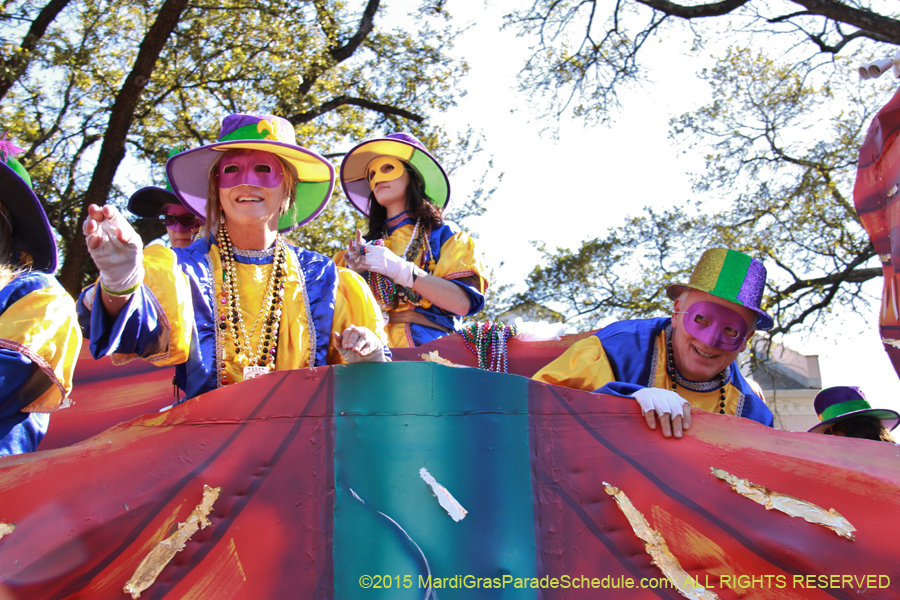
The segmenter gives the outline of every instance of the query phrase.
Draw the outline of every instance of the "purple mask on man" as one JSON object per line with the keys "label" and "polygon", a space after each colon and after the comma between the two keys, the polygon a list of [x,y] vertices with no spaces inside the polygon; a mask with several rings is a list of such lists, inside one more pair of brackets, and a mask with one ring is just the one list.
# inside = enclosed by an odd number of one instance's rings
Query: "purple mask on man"
{"label": "purple mask on man", "polygon": [[749,327],[745,319],[737,312],[725,306],[707,301],[701,301],[693,304],[683,313],[685,316],[683,321],[686,331],[695,338],[712,347],[730,352],[739,350],[746,339],[749,331]]}
{"label": "purple mask on man", "polygon": [[228,154],[221,161],[218,168],[219,187],[224,189],[236,187],[240,185],[248,185],[267,188],[279,187],[283,179],[283,166],[276,156],[272,153],[256,150]]}

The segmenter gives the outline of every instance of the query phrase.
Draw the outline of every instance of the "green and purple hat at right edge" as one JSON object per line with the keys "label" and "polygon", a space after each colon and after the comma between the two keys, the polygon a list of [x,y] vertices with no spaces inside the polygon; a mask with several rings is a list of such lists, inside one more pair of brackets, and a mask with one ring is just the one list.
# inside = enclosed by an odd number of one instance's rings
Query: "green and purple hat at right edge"
{"label": "green and purple hat at right edge", "polygon": [[761,261],[741,252],[723,248],[714,248],[704,252],[693,271],[688,284],[673,284],[666,289],[667,296],[674,300],[688,288],[702,291],[745,307],[757,313],[756,329],[761,330],[771,329],[774,324],[773,318],[761,309],[761,304],[766,282],[766,270]]}
{"label": "green and purple hat at right edge", "polygon": [[879,419],[884,427],[890,431],[896,428],[900,422],[900,414],[890,409],[873,409],[860,388],[853,386],[837,386],[825,389],[818,393],[814,400],[814,408],[821,422],[807,431],[811,433],[823,433],[833,424],[850,417],[873,417]]}
{"label": "green and purple hat at right edge", "polygon": [[407,133],[393,133],[385,137],[362,142],[347,153],[340,167],[340,177],[343,190],[353,206],[365,215],[369,214],[369,199],[371,191],[366,175],[368,165],[372,160],[381,156],[391,156],[406,162],[413,166],[423,178],[425,196],[443,211],[449,202],[450,196],[449,178],[438,161],[433,157],[416,137]]}

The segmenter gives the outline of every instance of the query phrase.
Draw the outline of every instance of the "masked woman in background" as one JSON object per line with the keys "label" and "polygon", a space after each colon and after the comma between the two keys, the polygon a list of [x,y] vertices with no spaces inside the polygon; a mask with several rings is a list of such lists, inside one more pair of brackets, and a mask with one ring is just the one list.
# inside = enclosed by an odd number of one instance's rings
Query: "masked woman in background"
{"label": "masked woman in background", "polygon": [[359,230],[346,251],[339,251],[334,258],[336,263],[364,275],[386,317],[388,338],[390,347],[415,347],[459,330],[462,326],[462,317],[476,314],[483,309],[487,281],[471,237],[452,223],[443,221],[442,213],[450,198],[449,180],[441,165],[414,136],[402,132],[360,143],[346,155],[341,166],[341,184],[352,205],[368,217],[368,232],[364,238]]}
{"label": "masked woman in background", "polygon": [[171,189],[168,184],[166,189],[150,186],[139,189],[130,197],[127,207],[130,212],[139,217],[151,219],[161,218],[166,228],[171,248],[182,248],[191,244],[197,236],[205,222],[203,218],[192,213],[188,208],[184,206]]}
{"label": "masked woman in background", "polygon": [[82,340],[73,301],[52,275],[57,266],[57,246],[46,215],[37,197],[32,190],[30,177],[15,157],[21,150],[5,140],[0,140],[0,280],[0,456],[34,451],[48,429],[49,413],[62,406],[72,388],[72,377]]}
{"label": "masked woman in background", "polygon": [[170,249],[155,244],[144,248],[139,237],[113,207],[92,207],[84,228],[88,247],[100,273],[100,283],[83,291],[78,310],[89,311],[90,348],[95,357],[112,354],[118,362],[140,357],[160,365],[178,365],[187,398],[273,371],[347,362],[386,361],[380,311],[364,281],[351,271],[339,269],[325,256],[289,245],[280,234],[311,220],[325,207],[334,187],[334,169],[322,156],[296,145],[293,126],[279,117],[235,114],[223,119],[219,141],[175,155],[167,163],[168,180],[184,205],[197,215],[205,215],[209,236],[185,248]]}

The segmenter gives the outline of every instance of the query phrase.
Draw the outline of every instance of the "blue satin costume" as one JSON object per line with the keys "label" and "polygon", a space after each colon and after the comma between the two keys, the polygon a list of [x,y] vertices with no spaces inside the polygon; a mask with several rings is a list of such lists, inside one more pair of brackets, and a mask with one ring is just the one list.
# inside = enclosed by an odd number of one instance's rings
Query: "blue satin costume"
{"label": "blue satin costume", "polygon": [[[655,318],[642,320],[626,320],[609,325],[590,337],[575,343],[561,356],[535,374],[534,379],[566,387],[620,396],[629,396],[639,389],[646,387],[670,389],[672,382],[666,368],[666,336],[671,334],[671,318]],[[750,419],[771,427],[773,423],[773,415],[754,389],[741,374],[736,363],[732,363],[724,372],[726,395],[724,413]],[[676,392],[691,403],[692,407],[718,413],[721,381],[698,383],[685,380],[676,374]]]}
{"label": "blue satin costume", "polygon": [[[121,363],[140,357],[161,366],[176,365],[176,381],[184,383],[185,400],[222,386],[222,364],[227,363],[231,381],[241,381],[240,367],[234,366],[233,341],[219,329],[222,271],[215,239],[211,235],[184,248],[170,249],[152,245],[145,248],[145,281],[114,321],[96,301],[89,312],[82,300],[92,289],[87,287],[78,303],[79,317],[86,332],[90,332],[90,350],[94,357],[112,355],[114,362]],[[276,370],[342,363],[339,353],[331,345],[331,334],[352,324],[368,328],[377,333],[382,325],[380,312],[368,288],[359,276],[345,269],[338,269],[329,258],[288,244],[290,267],[286,277],[283,313],[280,321]],[[264,282],[266,269],[271,269],[272,252],[243,252],[235,250],[242,297],[261,292],[241,270],[259,271]],[[297,277],[298,265],[303,279]]]}

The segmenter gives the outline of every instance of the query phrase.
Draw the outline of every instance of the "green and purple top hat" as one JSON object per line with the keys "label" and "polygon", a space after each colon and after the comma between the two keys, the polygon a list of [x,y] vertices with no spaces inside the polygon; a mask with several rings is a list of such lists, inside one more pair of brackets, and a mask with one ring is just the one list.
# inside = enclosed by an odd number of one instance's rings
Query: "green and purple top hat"
{"label": "green and purple top hat", "polygon": [[10,215],[13,247],[30,258],[32,268],[51,274],[55,272],[57,267],[57,244],[46,214],[32,187],[31,177],[15,157],[23,151],[4,137],[0,142],[0,190],[0,202]]}
{"label": "green and purple top hat", "polygon": [[756,329],[761,330],[769,330],[774,324],[773,318],[761,309],[761,302],[766,280],[766,270],[761,261],[743,253],[725,248],[714,248],[704,252],[693,271],[688,284],[674,284],[665,289],[669,298],[674,300],[688,288],[702,291],[750,309],[757,313]]}
{"label": "green and purple top hat", "polygon": [[[139,217],[155,219],[162,213],[163,207],[167,204],[181,204],[181,201],[172,190],[171,185],[167,179],[165,189],[154,186],[150,186],[139,189],[130,197],[126,208],[133,214]],[[178,154],[178,150],[169,151],[169,158]],[[203,214],[202,218],[206,218]]]}
{"label": "green and purple top hat", "polygon": [[890,431],[896,428],[900,422],[900,414],[890,409],[873,409],[860,388],[849,386],[838,386],[821,390],[814,400],[814,407],[821,421],[819,424],[808,431],[812,433],[822,433],[835,423],[849,417],[858,416],[871,416],[879,419],[884,427]]}
{"label": "green and purple top hat", "polygon": [[221,153],[230,150],[258,150],[274,154],[284,159],[290,164],[298,178],[295,200],[286,213],[279,218],[278,229],[282,232],[289,231],[314,219],[326,206],[332,194],[335,183],[335,171],[333,166],[319,154],[297,145],[293,126],[285,119],[270,115],[231,114],[223,120],[218,141],[180,153],[170,158],[166,165],[167,177],[175,193],[186,207],[200,217],[205,218],[210,169]]}
{"label": "green and purple top hat", "polygon": [[406,133],[393,133],[385,137],[362,142],[347,153],[340,167],[340,177],[343,190],[353,206],[365,215],[369,214],[369,199],[371,191],[366,175],[368,165],[372,160],[381,156],[388,156],[397,158],[408,163],[416,169],[423,178],[425,196],[434,204],[444,210],[449,202],[450,196],[450,185],[448,176],[440,164],[413,135]]}

